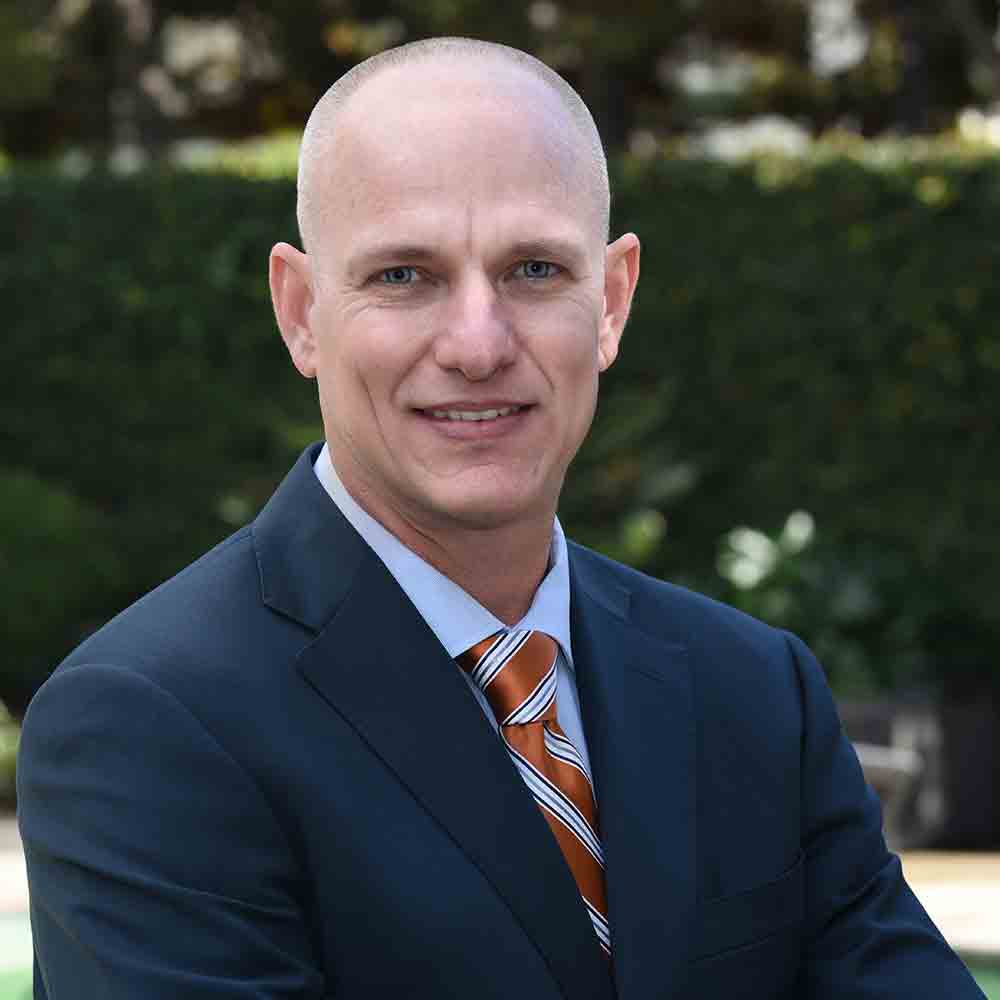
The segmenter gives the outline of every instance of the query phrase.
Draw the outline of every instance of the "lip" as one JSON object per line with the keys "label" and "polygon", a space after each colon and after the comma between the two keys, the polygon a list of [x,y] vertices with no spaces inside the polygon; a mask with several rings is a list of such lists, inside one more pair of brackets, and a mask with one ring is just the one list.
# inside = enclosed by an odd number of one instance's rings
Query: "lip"
{"label": "lip", "polygon": [[[466,400],[435,403],[429,406],[415,408],[416,415],[437,432],[448,438],[459,440],[489,440],[505,436],[522,427],[534,409],[534,404],[496,399],[471,401]],[[483,420],[455,420],[433,415],[445,411],[476,412],[513,409],[514,412]]]}
{"label": "lip", "polygon": [[494,409],[498,410],[515,407],[524,408],[533,405],[520,400],[492,398],[494,399],[468,400],[456,400],[437,402],[416,407],[415,408],[424,413],[429,413],[433,411],[481,411]]}

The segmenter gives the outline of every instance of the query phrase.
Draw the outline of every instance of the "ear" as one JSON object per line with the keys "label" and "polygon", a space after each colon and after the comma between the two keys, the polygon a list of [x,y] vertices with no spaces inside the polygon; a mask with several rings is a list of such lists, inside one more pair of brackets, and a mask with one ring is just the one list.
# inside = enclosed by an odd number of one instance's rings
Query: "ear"
{"label": "ear", "polygon": [[297,370],[307,378],[315,377],[317,365],[315,337],[310,322],[310,309],[313,301],[311,260],[307,255],[286,243],[278,243],[272,249],[269,260],[269,279],[272,302],[277,322],[286,347]]}
{"label": "ear", "polygon": [[620,342],[629,313],[639,274],[640,246],[637,236],[632,233],[627,233],[606,247],[604,309],[601,321],[598,347],[600,370],[605,371],[616,359]]}

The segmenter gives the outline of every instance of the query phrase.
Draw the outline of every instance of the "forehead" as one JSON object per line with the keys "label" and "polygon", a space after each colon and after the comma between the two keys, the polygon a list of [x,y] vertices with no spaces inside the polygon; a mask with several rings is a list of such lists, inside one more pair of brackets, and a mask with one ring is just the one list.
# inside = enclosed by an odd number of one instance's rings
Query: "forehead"
{"label": "forehead", "polygon": [[431,63],[386,69],[365,83],[339,111],[329,148],[321,160],[322,228],[340,241],[357,237],[359,228],[418,214],[429,225],[436,215],[444,228],[454,225],[456,215],[500,225],[517,217],[544,214],[589,228],[597,210],[586,168],[588,150],[577,127],[557,95],[540,80],[518,67]]}
{"label": "forehead", "polygon": [[338,119],[346,127],[377,127],[380,120],[407,120],[418,114],[438,110],[454,113],[470,113],[468,109],[477,103],[490,105],[499,112],[501,108],[518,117],[526,129],[540,122],[553,134],[575,127],[564,104],[553,88],[528,69],[494,57],[477,60],[467,57],[439,57],[383,68],[361,84],[339,109]]}

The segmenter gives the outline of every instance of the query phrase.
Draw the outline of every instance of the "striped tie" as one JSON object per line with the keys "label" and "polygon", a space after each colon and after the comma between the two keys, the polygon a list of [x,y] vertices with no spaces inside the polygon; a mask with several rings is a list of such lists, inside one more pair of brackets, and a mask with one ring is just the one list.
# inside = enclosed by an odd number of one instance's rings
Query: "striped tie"
{"label": "striped tie", "polygon": [[610,956],[610,933],[607,915],[603,853],[598,834],[597,813],[593,790],[582,759],[557,722],[555,699],[557,684],[557,644],[549,635],[531,630],[500,632],[480,642],[458,657],[458,662],[485,695],[499,723],[501,736],[515,765],[538,804],[557,841],[580,890],[601,947]]}

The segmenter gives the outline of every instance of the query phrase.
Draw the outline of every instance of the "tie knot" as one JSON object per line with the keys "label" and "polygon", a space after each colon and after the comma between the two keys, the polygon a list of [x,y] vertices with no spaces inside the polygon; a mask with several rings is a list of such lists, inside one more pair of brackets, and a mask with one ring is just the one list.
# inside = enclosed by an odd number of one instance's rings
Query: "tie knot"
{"label": "tie knot", "polygon": [[500,631],[476,644],[458,657],[458,662],[485,695],[500,725],[505,726],[555,720],[556,670],[557,643],[550,636],[535,630]]}

